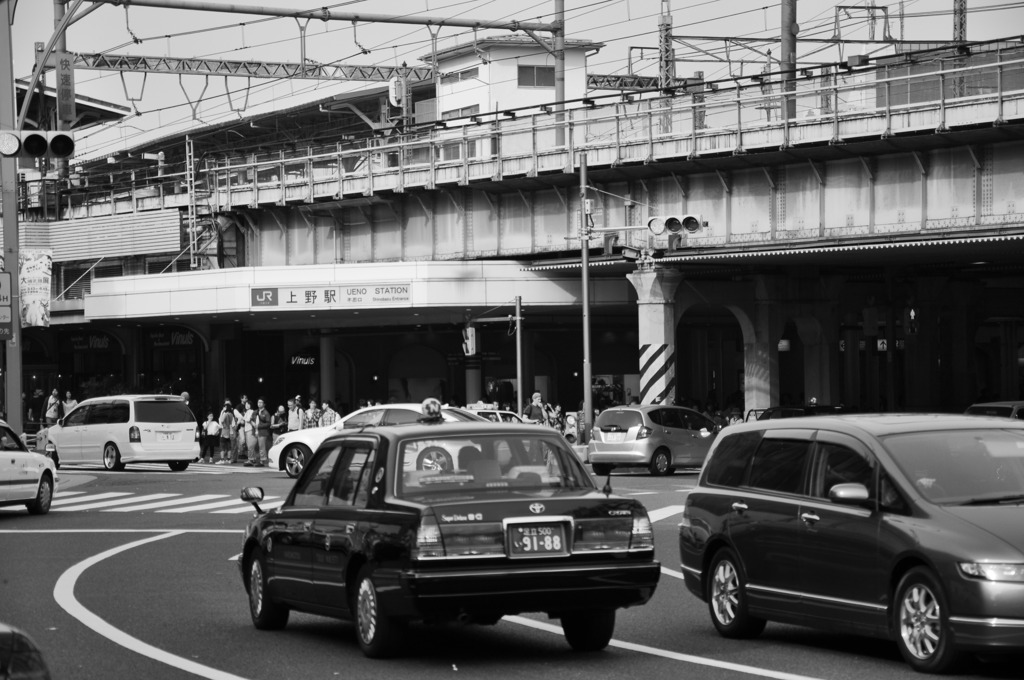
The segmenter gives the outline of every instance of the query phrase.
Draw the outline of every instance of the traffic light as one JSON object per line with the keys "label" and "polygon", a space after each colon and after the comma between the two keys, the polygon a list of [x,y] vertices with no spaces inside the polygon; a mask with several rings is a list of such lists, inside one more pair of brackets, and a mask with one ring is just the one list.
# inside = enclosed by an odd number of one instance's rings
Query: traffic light
{"label": "traffic light", "polygon": [[462,331],[462,335],[463,339],[462,348],[465,356],[472,356],[477,355],[476,328],[472,326],[465,326]]}
{"label": "traffic light", "polygon": [[668,233],[668,251],[677,250],[681,245],[682,236],[684,231],[689,234],[694,234],[707,226],[707,222],[698,214],[685,214],[681,215],[655,216],[648,219],[647,227],[654,235],[658,236]]}
{"label": "traffic light", "polygon": [[0,133],[0,155],[11,157],[34,159],[48,156],[55,158],[67,158],[74,155],[75,147],[75,141],[73,135],[66,131],[47,131],[35,130],[31,131],[3,130]]}

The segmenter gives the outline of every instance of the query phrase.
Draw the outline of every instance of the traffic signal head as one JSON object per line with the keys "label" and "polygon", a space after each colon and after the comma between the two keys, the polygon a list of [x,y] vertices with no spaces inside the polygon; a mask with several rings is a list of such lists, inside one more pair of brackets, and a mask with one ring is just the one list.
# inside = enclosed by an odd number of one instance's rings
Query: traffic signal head
{"label": "traffic signal head", "polygon": [[657,216],[649,218],[648,223],[648,228],[654,235],[661,235],[667,232],[670,234],[678,234],[684,231],[691,234],[696,233],[708,225],[699,214],[684,214],[680,215]]}
{"label": "traffic signal head", "polygon": [[69,132],[63,131],[32,131],[2,130],[0,134],[0,155],[9,157],[13,156],[32,159],[47,156],[57,158],[67,158],[73,155],[75,150],[75,143],[73,135]]}
{"label": "traffic signal head", "polygon": [[476,328],[472,326],[465,326],[462,331],[462,335],[463,339],[462,348],[465,356],[473,356],[477,354],[476,335]]}

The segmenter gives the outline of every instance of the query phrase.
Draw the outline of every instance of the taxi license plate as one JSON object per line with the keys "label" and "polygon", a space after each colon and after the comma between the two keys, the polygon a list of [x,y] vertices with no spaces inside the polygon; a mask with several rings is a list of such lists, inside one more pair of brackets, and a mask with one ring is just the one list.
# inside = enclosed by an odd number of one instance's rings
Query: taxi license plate
{"label": "taxi license plate", "polygon": [[172,432],[157,432],[157,441],[175,441],[177,438],[176,433]]}
{"label": "taxi license plate", "polygon": [[604,434],[604,438],[606,442],[613,443],[620,443],[624,441],[626,433],[624,432],[609,432]]}
{"label": "taxi license plate", "polygon": [[568,547],[566,543],[564,526],[560,524],[529,524],[525,525],[514,525],[508,528],[510,551],[510,556],[517,557],[563,555],[568,554]]}

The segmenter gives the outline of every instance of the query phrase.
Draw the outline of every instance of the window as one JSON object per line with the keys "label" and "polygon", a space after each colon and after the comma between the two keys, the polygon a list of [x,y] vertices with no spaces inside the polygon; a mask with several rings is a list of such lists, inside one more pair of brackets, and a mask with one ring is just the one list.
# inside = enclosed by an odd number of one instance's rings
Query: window
{"label": "window", "polygon": [[704,474],[706,483],[713,485],[736,487],[743,485],[747,466],[763,434],[757,431],[724,436],[718,443],[713,456],[708,460]]}
{"label": "window", "polygon": [[88,417],[85,423],[86,425],[107,424],[109,421],[109,415],[111,404],[107,403],[100,403],[92,405],[89,411]]}
{"label": "window", "polygon": [[147,401],[141,400],[135,402],[135,421],[139,423],[180,423],[195,422],[195,417],[184,402],[176,401]]}
{"label": "window", "polygon": [[471,68],[456,72],[444,74],[441,75],[440,81],[442,85],[454,84],[466,80],[478,79],[479,75],[479,67],[476,67]]}
{"label": "window", "polygon": [[466,118],[480,113],[480,105],[473,105],[471,106],[463,107],[442,112],[442,120],[448,120],[462,118]]}
{"label": "window", "polygon": [[89,411],[94,407],[91,405],[86,405],[75,409],[64,419],[64,427],[76,426],[84,424]]}
{"label": "window", "polygon": [[341,447],[336,447],[314,458],[309,468],[296,486],[292,503],[293,507],[317,507],[325,504],[328,493],[331,476],[340,455]]}
{"label": "window", "polygon": [[364,506],[368,497],[373,465],[373,450],[368,443],[363,442],[356,444],[347,444],[342,446],[342,464],[334,478],[328,500],[328,505],[335,506],[343,505]]}
{"label": "window", "polygon": [[518,83],[519,87],[554,87],[555,83],[555,70],[553,66],[528,66],[520,65],[518,68]]}
{"label": "window", "polygon": [[383,409],[373,409],[353,416],[345,421],[345,428],[352,428],[376,425],[381,421],[384,411]]}
{"label": "window", "polygon": [[0,427],[0,447],[4,450],[8,450],[27,451],[21,440],[13,431],[6,427]]}
{"label": "window", "polygon": [[108,422],[112,424],[124,424],[129,422],[129,405],[127,401],[116,401],[111,404],[108,416]]}
{"label": "window", "polygon": [[780,440],[770,439],[763,441],[754,455],[750,469],[748,486],[771,491],[795,494],[800,493],[803,489],[804,472],[808,458],[809,442],[800,440]]}
{"label": "window", "polygon": [[819,455],[819,465],[812,491],[812,495],[821,498],[828,498],[830,489],[837,484],[850,483],[859,483],[866,487],[873,497],[873,472],[871,464],[866,459],[856,452],[846,447],[837,444],[827,443],[819,443],[818,447]]}
{"label": "window", "polygon": [[423,415],[408,409],[389,409],[384,420],[383,424],[388,425],[396,425],[416,423]]}

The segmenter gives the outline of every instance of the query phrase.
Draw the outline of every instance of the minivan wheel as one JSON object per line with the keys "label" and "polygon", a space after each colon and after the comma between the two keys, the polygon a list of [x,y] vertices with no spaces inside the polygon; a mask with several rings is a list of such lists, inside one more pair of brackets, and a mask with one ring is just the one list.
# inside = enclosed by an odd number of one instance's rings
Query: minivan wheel
{"label": "minivan wheel", "polygon": [[613,468],[613,464],[593,463],[592,468],[595,475],[600,476],[606,476],[610,474]]}
{"label": "minivan wheel", "polygon": [[179,472],[183,471],[187,469],[191,461],[173,461],[168,463],[170,470],[174,472]]}
{"label": "minivan wheel", "polygon": [[102,462],[105,469],[109,471],[118,471],[123,470],[125,466],[121,461],[119,452],[116,445],[112,443],[107,443],[104,447],[102,458]]}
{"label": "minivan wheel", "polygon": [[721,548],[714,556],[710,564],[709,575],[707,586],[707,600],[712,621],[721,636],[728,638],[752,638],[760,634],[766,625],[765,619],[754,617],[749,614],[745,589],[746,585],[745,576],[733,551],[727,548]]}
{"label": "minivan wheel", "polygon": [[668,452],[664,450],[659,450],[654,452],[649,465],[650,474],[654,476],[663,476],[671,473],[672,471],[670,458]]}
{"label": "minivan wheel", "polygon": [[955,649],[948,621],[949,612],[945,597],[938,582],[927,568],[919,567],[909,570],[901,580],[896,591],[896,600],[893,609],[897,643],[903,657],[912,668],[918,672],[937,673],[949,672],[957,665],[961,657],[960,653]]}

